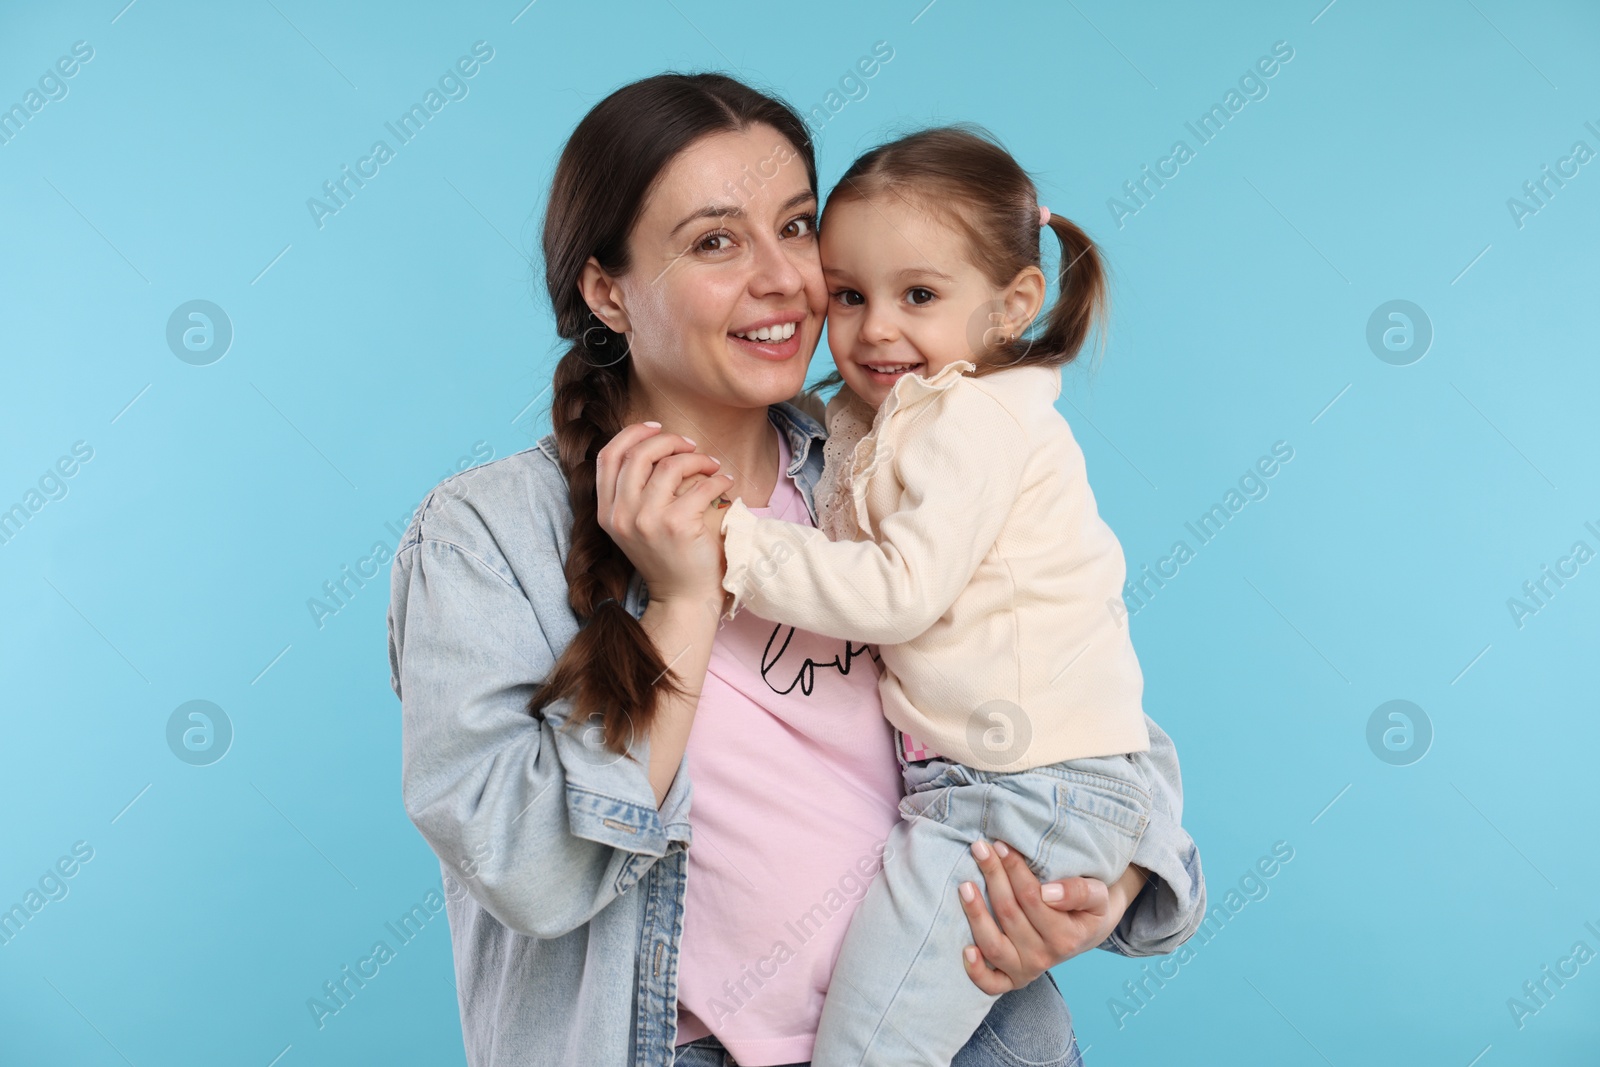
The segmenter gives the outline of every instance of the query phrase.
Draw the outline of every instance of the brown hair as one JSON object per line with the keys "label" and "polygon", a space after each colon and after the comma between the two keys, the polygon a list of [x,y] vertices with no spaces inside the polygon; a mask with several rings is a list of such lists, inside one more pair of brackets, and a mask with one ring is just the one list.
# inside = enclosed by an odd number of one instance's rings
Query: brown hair
{"label": "brown hair", "polygon": [[559,156],[543,221],[542,240],[546,284],[559,336],[570,344],[554,371],[551,419],[569,489],[573,523],[565,569],[569,604],[582,625],[528,705],[529,714],[542,718],[544,706],[570,695],[574,700],[573,727],[600,715],[606,748],[624,754],[634,737],[648,732],[660,696],[686,693],[639,622],[623,607],[634,565],[597,523],[596,466],[598,452],[623,427],[628,411],[629,352],[625,336],[610,330],[591,312],[578,287],[583,268],[591,255],[607,273],[618,277],[630,269],[628,238],[655,180],[681,151],[710,133],[743,131],[758,123],[774,126],[804,161],[811,189],[816,190],[814,150],[806,125],[788,105],[723,74],[667,72],[623,86],[595,105],[578,124]]}
{"label": "brown hair", "polygon": [[[825,231],[828,212],[837,204],[892,196],[936,215],[965,235],[971,261],[995,287],[1006,286],[1025,266],[1042,266],[1038,192],[1034,181],[990,132],[974,124],[964,123],[923,129],[874,148],[854,161],[831,192],[819,227]],[[1061,243],[1057,301],[1050,308],[1041,331],[1009,340],[984,326],[988,319],[975,317],[972,344],[975,376],[1017,365],[1061,366],[1075,360],[1092,327],[1107,318],[1109,298],[1104,266],[1096,244],[1069,218],[1052,213],[1047,225]],[[816,385],[818,389],[843,382],[837,371]]]}

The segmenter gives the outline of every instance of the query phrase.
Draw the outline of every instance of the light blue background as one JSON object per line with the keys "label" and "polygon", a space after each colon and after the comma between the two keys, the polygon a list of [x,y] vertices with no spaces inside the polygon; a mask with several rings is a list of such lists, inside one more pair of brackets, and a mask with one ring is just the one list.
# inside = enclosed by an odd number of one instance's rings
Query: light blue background
{"label": "light blue background", "polygon": [[[288,0],[233,5],[115,1],[6,7],[0,26],[0,104],[11,104],[80,39],[95,55],[0,152],[1,508],[11,506],[80,439],[95,455],[0,551],[0,699],[4,705],[0,906],[10,907],[78,840],[95,854],[0,952],[0,1060],[9,1065],[462,1063],[448,935],[442,913],[320,1031],[305,1003],[441,880],[437,863],[399,803],[399,716],[386,661],[387,568],[319,629],[306,602],[393,532],[447,471],[528,447],[546,430],[553,333],[528,260],[555,154],[583,111],[620,83],[667,68],[727,68],[810,110],[881,39],[895,56],[822,130],[819,165],[825,190],[858,152],[907,124],[966,119],[989,125],[1040,180],[1043,201],[1086,226],[1112,264],[1114,318],[1102,367],[1069,371],[1061,408],[1084,446],[1097,499],[1135,571],[1154,562],[1278,440],[1295,458],[1131,620],[1153,714],[1177,739],[1213,904],[1280,840],[1295,858],[1120,1029],[1109,1002],[1142,964],[1095,952],[1057,969],[1092,1064],[1594,1064],[1600,1057],[1600,962],[1591,962],[1519,1029],[1506,1001],[1600,926],[1596,700],[1600,562],[1591,562],[1519,629],[1506,602],[1580,540],[1600,550],[1596,423],[1600,162],[1591,162],[1520,228],[1506,202],[1580,140],[1600,151],[1600,12],[1584,2],[1295,3],[1002,5],[958,0],[777,5],[678,0],[625,4],[320,5]],[[321,230],[305,205],[479,39],[495,54],[454,100]],[[1120,229],[1106,202],[1156,160],[1278,40],[1295,51],[1256,99]],[[1437,735],[1420,763],[1392,767],[1369,751],[1365,724],[1378,704],[1402,697],[1423,707]],[[164,341],[168,316],[193,298],[220,304],[236,331],[226,358],[202,368],[178,360]],[[1427,356],[1406,367],[1380,361],[1364,339],[1369,315],[1393,298],[1420,304],[1436,332]],[[168,716],[193,698],[220,704],[236,734],[220,763],[186,766],[166,746]]]}

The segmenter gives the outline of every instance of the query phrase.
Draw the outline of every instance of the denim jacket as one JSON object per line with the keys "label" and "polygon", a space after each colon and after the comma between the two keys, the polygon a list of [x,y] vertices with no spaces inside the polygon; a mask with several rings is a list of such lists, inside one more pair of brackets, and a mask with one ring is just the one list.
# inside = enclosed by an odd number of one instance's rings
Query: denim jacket
{"label": "denim jacket", "polygon": [[[395,553],[388,618],[391,684],[402,705],[402,793],[406,813],[441,861],[467,1062],[474,1067],[592,1064],[608,1067],[670,1067],[675,1055],[679,942],[683,927],[691,786],[685,761],[658,809],[648,775],[649,737],[638,738],[625,758],[603,748],[598,722],[570,724],[571,700],[553,701],[542,720],[527,714],[527,703],[578,629],[563,576],[572,520],[567,486],[552,434],[536,446],[448,477],[425,496]],[[1154,874],[1103,947],[1128,956],[1171,952],[1192,934],[1204,916],[1205,894],[1197,850],[1180,825],[1182,790],[1176,754],[1166,734],[1150,722],[1151,757],[1163,775],[1155,790],[1155,810],[1133,860]],[[814,517],[812,493],[823,467],[822,424],[793,403],[771,405],[768,418],[789,438],[792,476]],[[623,606],[638,618],[649,600],[644,581],[635,571]]]}

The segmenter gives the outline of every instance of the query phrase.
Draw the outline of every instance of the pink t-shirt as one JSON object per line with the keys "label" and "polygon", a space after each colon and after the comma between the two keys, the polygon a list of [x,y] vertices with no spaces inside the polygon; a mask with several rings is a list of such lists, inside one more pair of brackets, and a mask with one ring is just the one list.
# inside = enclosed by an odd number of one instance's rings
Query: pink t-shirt
{"label": "pink t-shirt", "polygon": [[[678,1044],[712,1034],[746,1067],[809,1061],[828,980],[850,918],[880,866],[886,837],[897,820],[902,787],[892,728],[882,716],[877,649],[779,625],[745,611],[718,631],[687,747],[692,789],[685,912],[680,954]],[[813,525],[801,493],[785,472],[791,457],[785,436],[779,432],[779,475],[768,507],[750,509],[758,515]]]}

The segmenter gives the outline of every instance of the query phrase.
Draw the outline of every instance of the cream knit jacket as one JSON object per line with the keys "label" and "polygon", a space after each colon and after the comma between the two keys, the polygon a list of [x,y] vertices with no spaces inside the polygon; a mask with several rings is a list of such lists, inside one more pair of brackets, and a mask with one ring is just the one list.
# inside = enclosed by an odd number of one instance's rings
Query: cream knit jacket
{"label": "cream knit jacket", "polygon": [[[1024,365],[973,378],[974,363],[960,359],[928,378],[905,374],[876,413],[845,385],[827,406],[827,466],[816,493],[819,528],[754,516],[740,499],[725,510],[722,528],[728,565],[723,587],[734,596],[724,619],[746,608],[763,618],[830,636],[878,645],[886,669],[880,685],[886,719],[942,756],[981,770],[1017,771],[1069,759],[1148,750],[1142,705],[1142,675],[1119,604],[1126,571],[1121,545],[1097,512],[1080,447],[1054,404],[1061,391],[1061,368]],[[850,438],[870,421],[870,429],[850,447]]]}

